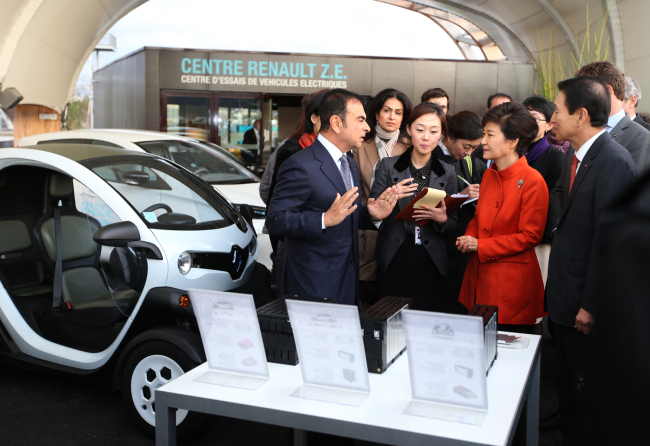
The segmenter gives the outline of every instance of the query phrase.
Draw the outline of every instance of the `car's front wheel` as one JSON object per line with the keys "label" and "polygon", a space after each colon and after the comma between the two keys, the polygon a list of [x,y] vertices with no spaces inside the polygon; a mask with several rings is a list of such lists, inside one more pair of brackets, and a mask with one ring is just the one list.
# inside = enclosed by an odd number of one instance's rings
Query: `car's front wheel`
{"label": "car's front wheel", "polygon": [[[155,436],[155,390],[199,365],[193,361],[179,348],[167,342],[161,341],[149,341],[135,348],[128,358],[124,368],[122,384],[123,397],[141,428],[151,436]],[[207,419],[207,415],[178,409],[176,414],[177,436],[180,441],[186,441],[197,435]]]}

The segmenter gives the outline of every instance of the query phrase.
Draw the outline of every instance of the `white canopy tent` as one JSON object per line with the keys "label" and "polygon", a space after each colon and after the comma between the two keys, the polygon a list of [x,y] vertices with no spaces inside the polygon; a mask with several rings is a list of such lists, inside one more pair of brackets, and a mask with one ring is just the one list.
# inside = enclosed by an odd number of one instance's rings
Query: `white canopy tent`
{"label": "white canopy tent", "polygon": [[[644,0],[377,0],[425,14],[445,29],[468,60],[497,60],[530,61],[538,51],[551,47],[564,53],[567,57],[578,49],[585,32],[587,4],[593,22],[604,16],[604,11],[610,9],[607,27],[612,49],[611,60],[628,75],[650,90],[650,46],[638,43],[650,40],[650,26],[646,23],[650,15],[650,2]],[[15,87],[24,98],[21,104],[37,104],[60,112],[71,97],[78,77],[85,62],[105,33],[121,18],[147,0],[0,0],[0,81],[3,88]],[[650,110],[650,101],[640,103],[640,110]],[[538,48],[538,31],[542,48]],[[553,40],[551,44],[550,37],[553,29]]]}

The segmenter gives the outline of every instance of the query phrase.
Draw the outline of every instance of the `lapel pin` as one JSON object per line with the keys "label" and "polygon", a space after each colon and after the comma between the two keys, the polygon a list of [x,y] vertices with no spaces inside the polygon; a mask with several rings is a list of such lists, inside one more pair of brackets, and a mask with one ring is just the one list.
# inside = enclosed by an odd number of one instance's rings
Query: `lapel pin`
{"label": "lapel pin", "polygon": [[523,179],[521,179],[517,182],[518,188],[519,190],[524,183]]}

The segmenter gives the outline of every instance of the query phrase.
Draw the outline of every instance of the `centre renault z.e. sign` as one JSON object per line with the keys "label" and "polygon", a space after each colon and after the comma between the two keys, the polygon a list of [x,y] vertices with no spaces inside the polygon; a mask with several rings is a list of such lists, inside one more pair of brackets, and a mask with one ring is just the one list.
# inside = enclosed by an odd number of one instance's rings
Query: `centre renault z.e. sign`
{"label": "centre renault z.e. sign", "polygon": [[160,80],[162,89],[184,89],[220,91],[264,92],[268,91],[293,93],[310,92],[318,89],[331,88],[340,88],[349,89],[364,94],[370,94],[370,76],[371,66],[369,60],[337,57],[280,55],[281,54],[177,51],[160,52]]}

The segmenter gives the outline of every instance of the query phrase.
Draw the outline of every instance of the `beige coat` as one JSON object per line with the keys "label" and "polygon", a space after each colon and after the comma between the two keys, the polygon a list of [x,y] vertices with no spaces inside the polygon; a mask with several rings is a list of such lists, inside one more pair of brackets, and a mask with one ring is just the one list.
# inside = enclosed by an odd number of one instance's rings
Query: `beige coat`
{"label": "beige coat", "polygon": [[[362,200],[363,204],[367,204],[371,187],[370,183],[371,179],[372,169],[378,161],[379,157],[376,145],[374,141],[365,141],[360,149],[353,149],[353,157],[359,166],[361,185]],[[359,230],[359,245],[360,281],[374,281],[376,276],[376,270],[375,253],[378,235],[378,232],[370,230],[366,231]],[[398,141],[393,148],[391,156],[397,156],[402,154],[407,150],[410,145],[405,141]]]}

